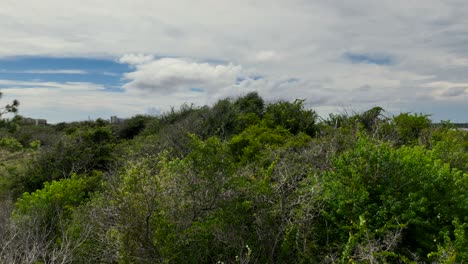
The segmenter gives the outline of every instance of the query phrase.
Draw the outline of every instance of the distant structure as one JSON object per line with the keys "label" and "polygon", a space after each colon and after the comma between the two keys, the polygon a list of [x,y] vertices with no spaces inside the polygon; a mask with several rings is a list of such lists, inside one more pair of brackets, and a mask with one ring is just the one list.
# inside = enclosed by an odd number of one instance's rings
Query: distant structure
{"label": "distant structure", "polygon": [[22,121],[24,124],[37,125],[35,126],[42,125],[47,125],[47,120],[45,119],[26,118],[23,118]]}
{"label": "distant structure", "polygon": [[123,118],[120,118],[116,116],[111,116],[110,119],[110,123],[113,124],[117,124],[122,123],[127,119]]}

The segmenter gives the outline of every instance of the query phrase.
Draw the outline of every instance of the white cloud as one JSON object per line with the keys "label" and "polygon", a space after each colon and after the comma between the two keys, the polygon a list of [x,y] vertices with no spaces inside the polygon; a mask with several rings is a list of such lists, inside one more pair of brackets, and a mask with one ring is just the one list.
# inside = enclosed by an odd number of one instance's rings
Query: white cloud
{"label": "white cloud", "polygon": [[[461,105],[466,98],[466,89],[463,95],[459,86],[432,87],[431,82],[468,83],[468,45],[468,1],[450,0],[418,0],[414,1],[394,0],[317,1],[291,0],[224,1],[208,0],[195,1],[189,0],[161,1],[137,0],[84,0],[77,2],[53,0],[32,1],[24,0],[3,0],[0,4],[0,48],[0,57],[24,55],[102,57],[116,59],[135,68],[125,76],[127,94],[143,90],[155,100],[163,95],[168,96],[163,104],[192,100],[203,103],[223,95],[237,95],[249,89],[255,89],[269,98],[306,98],[315,107],[328,110],[348,106],[365,107],[375,104],[406,111],[417,105],[432,112],[447,113],[447,100],[456,100]],[[391,65],[352,64],[341,59],[348,52],[367,54],[387,54],[395,59]],[[193,87],[206,89],[204,93],[185,92]],[[453,115],[466,120],[461,107]],[[247,79],[237,85],[238,74]],[[301,81],[293,83],[285,81],[294,78]],[[261,75],[261,80],[247,77]],[[363,85],[371,89],[359,90]]]}
{"label": "white cloud", "polygon": [[88,74],[88,72],[84,70],[66,69],[52,70],[46,69],[43,69],[39,70],[24,70],[18,71],[4,70],[0,70],[0,73],[11,73],[30,74],[72,74],[83,75]]}
{"label": "white cloud", "polygon": [[441,93],[442,96],[451,97],[455,97],[459,96],[466,95],[468,94],[468,87],[452,87],[447,89]]}
{"label": "white cloud", "polygon": [[109,72],[103,72],[102,74],[106,76],[118,76],[118,74],[117,73]]}
{"label": "white cloud", "polygon": [[45,118],[51,123],[55,123],[66,120],[85,120],[89,117],[96,118],[100,117],[106,119],[113,115],[128,117],[142,112],[143,107],[148,107],[153,105],[150,99],[125,93],[107,91],[102,85],[91,83],[69,82],[64,83],[52,82],[29,82],[6,80],[0,80],[0,85],[10,87],[2,90],[3,95],[2,102],[8,102],[16,98],[20,103],[19,114],[29,117]]}
{"label": "white cloud", "polygon": [[255,56],[255,60],[261,62],[265,62],[273,60],[278,57],[278,56],[275,51],[269,50],[265,50],[258,52]]}
{"label": "white cloud", "polygon": [[431,82],[426,84],[427,86],[435,88],[443,88],[460,87],[468,87],[468,82],[464,82],[460,83],[444,81],[434,81],[436,82]]}
{"label": "white cloud", "polygon": [[[153,60],[148,60],[134,64],[136,68],[135,71],[125,74],[125,77],[129,82],[123,87],[130,90],[135,89],[145,90],[156,93],[167,95],[182,91],[188,91],[192,88],[196,88],[211,92],[218,89],[234,84],[237,78],[242,72],[242,67],[231,64],[226,65],[203,63],[196,62],[186,59],[168,58]],[[123,58],[119,61],[125,61]]]}
{"label": "white cloud", "polygon": [[441,100],[462,100],[464,101],[468,99],[468,82],[463,82],[459,83],[442,81],[435,81],[437,82],[432,82],[425,84],[432,89],[431,96],[436,99]]}
{"label": "white cloud", "polygon": [[124,63],[135,66],[143,64],[150,62],[154,59],[154,56],[150,55],[138,54],[126,54],[120,58],[119,59],[118,61],[121,63]]}
{"label": "white cloud", "polygon": [[55,89],[66,90],[78,90],[82,91],[91,90],[104,90],[105,88],[103,85],[85,82],[64,82],[62,83],[58,82],[36,81],[27,81],[5,80],[0,80],[0,85],[8,87],[7,91],[15,88],[21,89],[24,88],[26,93],[30,92],[32,88],[38,89],[39,88]]}

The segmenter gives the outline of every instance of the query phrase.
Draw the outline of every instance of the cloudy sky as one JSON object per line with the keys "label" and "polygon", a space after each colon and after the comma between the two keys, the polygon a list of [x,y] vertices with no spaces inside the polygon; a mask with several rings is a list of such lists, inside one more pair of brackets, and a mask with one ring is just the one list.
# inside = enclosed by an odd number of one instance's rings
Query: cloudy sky
{"label": "cloudy sky", "polygon": [[281,100],[306,99],[306,104],[323,116],[336,112],[365,110],[377,105],[386,108],[388,113],[411,112],[432,114],[434,121],[450,119],[455,122],[468,122],[468,0],[349,0],[239,0],[235,1],[219,0],[85,0],[75,1],[53,0],[1,0],[0,5],[0,89],[3,94],[0,106],[15,98],[21,102],[20,114],[30,117],[46,118],[51,122],[106,118],[112,115],[126,117],[138,114],[157,114],[184,103],[200,105],[211,104],[220,98],[234,97],[256,90],[268,101]]}

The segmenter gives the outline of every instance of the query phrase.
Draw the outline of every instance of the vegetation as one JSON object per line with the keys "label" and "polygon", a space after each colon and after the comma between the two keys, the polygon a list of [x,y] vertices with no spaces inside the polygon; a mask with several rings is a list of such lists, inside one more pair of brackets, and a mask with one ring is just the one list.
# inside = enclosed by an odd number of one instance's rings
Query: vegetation
{"label": "vegetation", "polygon": [[136,116],[119,124],[111,124],[103,120],[42,126],[22,124],[17,120],[0,124],[0,263],[467,263],[468,256],[468,133],[447,122],[433,125],[427,115],[406,113],[388,117],[381,107],[350,115],[333,115],[321,119],[313,110],[305,108],[302,100],[267,103],[255,92],[239,98],[219,100],[213,107],[186,105],[159,116]]}

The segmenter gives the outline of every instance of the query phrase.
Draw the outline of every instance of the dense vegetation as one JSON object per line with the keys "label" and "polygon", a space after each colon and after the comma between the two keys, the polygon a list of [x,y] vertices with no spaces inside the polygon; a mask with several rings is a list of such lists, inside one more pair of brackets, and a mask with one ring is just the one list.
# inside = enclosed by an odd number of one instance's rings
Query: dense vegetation
{"label": "dense vegetation", "polygon": [[221,100],[211,107],[198,107],[187,105],[157,117],[139,115],[116,125],[102,120],[42,126],[22,124],[20,119],[2,123],[0,130],[0,263],[429,263],[467,263],[468,258],[468,133],[458,129],[449,122],[433,125],[426,115],[405,113],[390,117],[379,106],[362,113],[337,115],[321,118],[312,110],[305,108],[302,100],[267,103],[254,92],[239,98]]}

